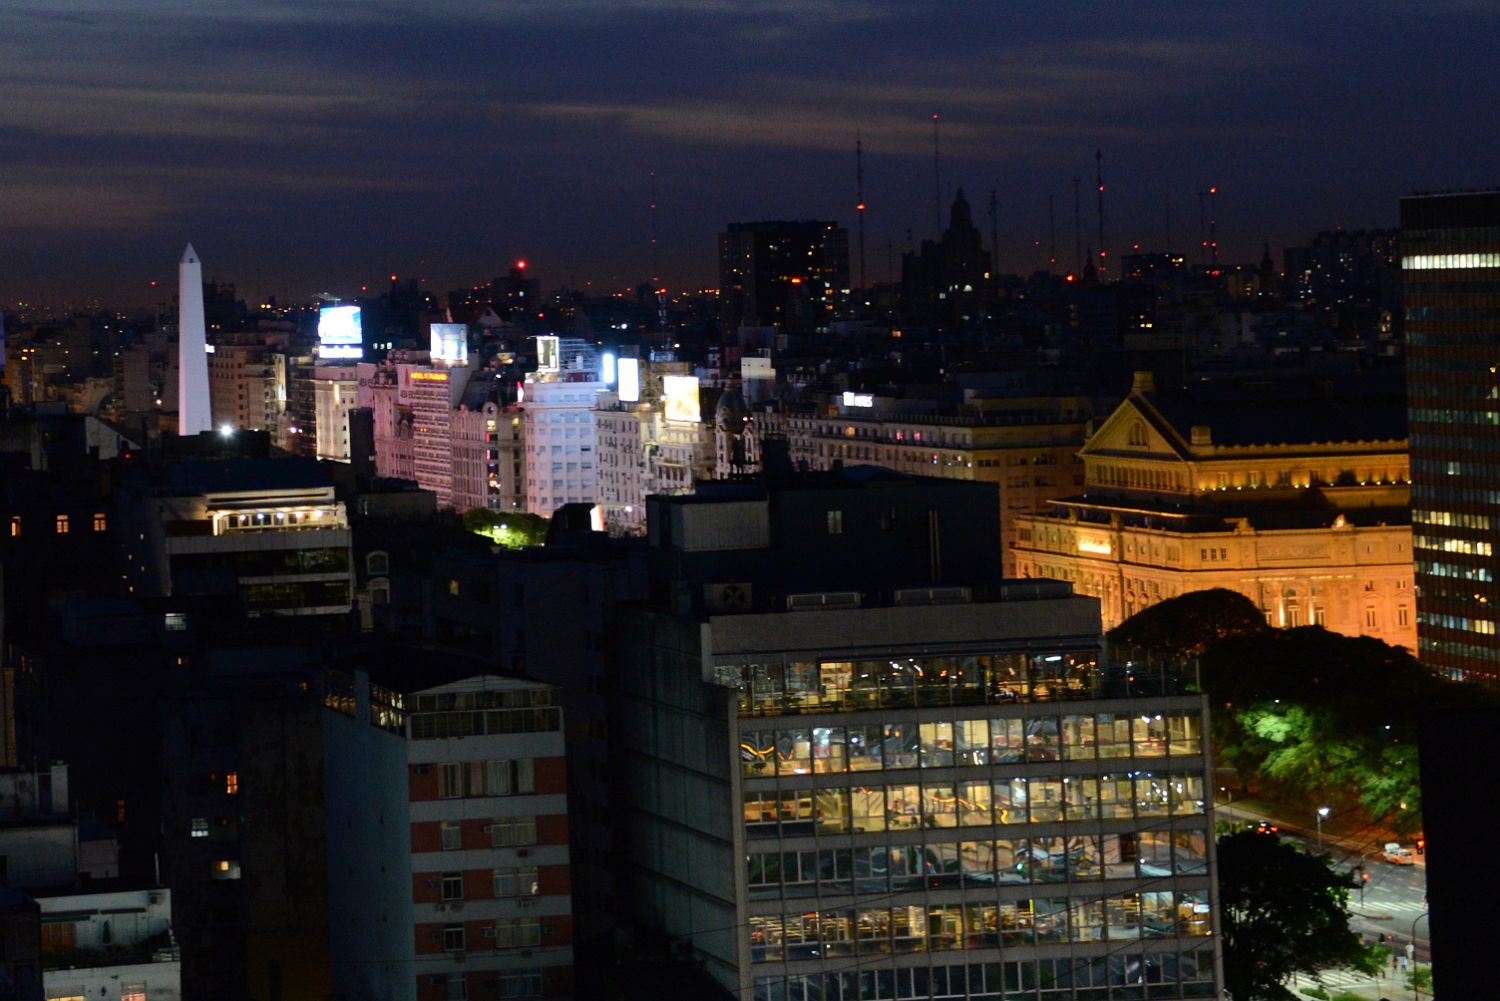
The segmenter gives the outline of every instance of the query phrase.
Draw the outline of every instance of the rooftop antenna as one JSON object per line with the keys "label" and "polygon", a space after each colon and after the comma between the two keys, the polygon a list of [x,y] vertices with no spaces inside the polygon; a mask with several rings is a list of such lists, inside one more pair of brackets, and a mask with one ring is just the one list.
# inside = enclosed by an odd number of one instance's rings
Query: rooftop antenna
{"label": "rooftop antenna", "polygon": [[1200,265],[1207,265],[1208,240],[1206,234],[1205,200],[1207,195],[1207,191],[1199,190],[1197,194],[1199,206]]}
{"label": "rooftop antenna", "polygon": [[1057,239],[1055,217],[1055,195],[1049,193],[1048,201],[1049,215],[1049,233],[1050,237],[1049,252],[1049,273],[1055,271],[1057,260]]}
{"label": "rooftop antenna", "polygon": [[1075,274],[1081,278],[1084,258],[1081,230],[1081,208],[1080,187],[1082,178],[1076,175],[1072,178],[1075,206]]}
{"label": "rooftop antenna", "polygon": [[1170,195],[1165,193],[1164,201],[1165,252],[1170,257],[1172,245],[1172,238],[1171,215]]}
{"label": "rooftop antenna", "polygon": [[857,199],[859,254],[860,276],[860,288],[862,292],[868,288],[866,272],[865,237],[865,215],[866,205],[863,194],[862,140],[857,131],[856,144],[856,165]]}
{"label": "rooftop antenna", "polygon": [[992,273],[998,273],[998,206],[996,189],[992,188],[990,193],[989,208],[991,227],[991,252],[992,256],[991,267]]}
{"label": "rooftop antenna", "polygon": [[1104,282],[1107,260],[1107,252],[1105,248],[1104,221],[1104,184],[1102,178],[1102,149],[1096,149],[1096,177],[1098,208],[1098,231],[1099,235],[1098,270],[1099,282]]}
{"label": "rooftop antenna", "polygon": [[1218,251],[1216,233],[1216,204],[1217,186],[1210,186],[1208,191],[1209,199],[1209,249],[1211,257],[1211,264],[1216,270],[1218,266]]}
{"label": "rooftop antenna", "polygon": [[653,169],[649,172],[650,192],[650,227],[651,279],[654,293],[660,282],[658,268],[658,248],[656,215],[657,211],[656,186],[656,173]]}
{"label": "rooftop antenna", "polygon": [[939,236],[942,234],[941,187],[940,156],[939,143],[939,113],[932,113],[933,129],[934,170],[935,186],[934,190],[935,198],[935,219]]}

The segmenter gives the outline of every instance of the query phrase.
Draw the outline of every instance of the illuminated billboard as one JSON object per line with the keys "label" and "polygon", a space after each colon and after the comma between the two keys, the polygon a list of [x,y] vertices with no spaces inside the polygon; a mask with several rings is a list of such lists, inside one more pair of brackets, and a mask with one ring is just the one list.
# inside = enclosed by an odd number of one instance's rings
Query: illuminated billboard
{"label": "illuminated billboard", "polygon": [[538,362],[537,369],[538,373],[557,373],[560,369],[560,339],[556,336],[537,336],[537,356]]}
{"label": "illuminated billboard", "polygon": [[667,420],[696,423],[701,421],[699,389],[699,380],[696,376],[664,375],[662,379],[663,393],[665,400],[664,415]]}
{"label": "illuminated billboard", "polygon": [[432,323],[431,328],[430,352],[432,360],[461,365],[467,364],[468,355],[467,328],[465,324],[447,323]]}
{"label": "illuminated billboard", "polygon": [[321,308],[318,323],[318,357],[328,359],[361,359],[363,355],[361,312],[359,306],[329,306]]}
{"label": "illuminated billboard", "polygon": [[638,402],[641,396],[640,362],[638,358],[622,357],[617,360],[618,391],[619,399],[623,402]]}
{"label": "illuminated billboard", "polygon": [[607,384],[615,384],[617,370],[615,354],[610,353],[606,353],[602,355],[601,364],[601,377],[603,382]]}

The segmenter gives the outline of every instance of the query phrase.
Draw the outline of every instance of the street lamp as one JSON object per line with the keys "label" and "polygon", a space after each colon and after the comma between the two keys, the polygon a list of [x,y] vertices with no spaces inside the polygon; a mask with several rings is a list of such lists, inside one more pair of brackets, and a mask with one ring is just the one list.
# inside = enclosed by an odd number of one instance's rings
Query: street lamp
{"label": "street lamp", "polygon": [[1233,809],[1232,805],[1233,801],[1232,791],[1226,787],[1220,787],[1220,791],[1224,793],[1227,797],[1228,803],[1228,824],[1232,831],[1233,828]]}
{"label": "street lamp", "polygon": [[1413,949],[1411,970],[1414,1000],[1420,1001],[1419,986],[1419,981],[1416,974],[1417,969],[1416,946],[1416,926],[1425,917],[1429,917],[1430,911],[1424,911],[1413,920],[1411,934],[1409,941]]}
{"label": "street lamp", "polygon": [[1321,853],[1323,846],[1322,822],[1331,813],[1331,808],[1327,806],[1322,806],[1317,809],[1317,828],[1318,846]]}

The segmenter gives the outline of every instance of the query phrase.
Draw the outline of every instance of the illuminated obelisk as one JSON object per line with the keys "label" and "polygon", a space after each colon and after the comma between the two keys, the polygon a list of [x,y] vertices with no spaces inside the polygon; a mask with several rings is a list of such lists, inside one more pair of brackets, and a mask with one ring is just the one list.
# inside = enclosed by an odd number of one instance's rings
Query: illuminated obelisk
{"label": "illuminated obelisk", "polygon": [[178,407],[180,436],[195,435],[212,429],[206,343],[206,331],[201,264],[194,248],[189,243],[181,259],[179,270],[178,361]]}

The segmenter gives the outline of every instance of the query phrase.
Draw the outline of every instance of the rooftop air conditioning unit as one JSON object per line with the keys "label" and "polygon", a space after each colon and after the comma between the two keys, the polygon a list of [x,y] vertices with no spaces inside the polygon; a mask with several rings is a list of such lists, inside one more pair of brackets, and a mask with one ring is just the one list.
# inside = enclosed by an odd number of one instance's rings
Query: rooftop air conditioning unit
{"label": "rooftop air conditioning unit", "polygon": [[792,611],[847,609],[858,609],[861,604],[861,596],[859,592],[850,591],[848,592],[832,592],[793,594],[787,596],[787,610]]}
{"label": "rooftop air conditioning unit", "polygon": [[705,585],[704,601],[706,610],[712,614],[726,614],[751,611],[752,601],[752,590],[750,582],[729,582]]}
{"label": "rooftop air conditioning unit", "polygon": [[966,587],[930,587],[899,589],[893,593],[896,605],[919,605],[965,603],[971,601],[971,590]]}

